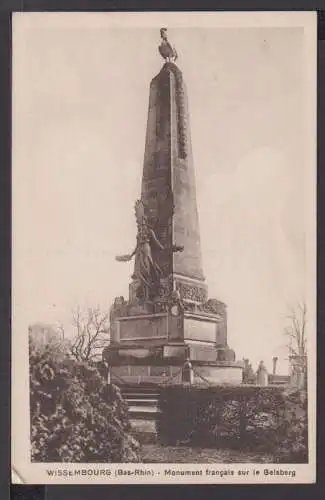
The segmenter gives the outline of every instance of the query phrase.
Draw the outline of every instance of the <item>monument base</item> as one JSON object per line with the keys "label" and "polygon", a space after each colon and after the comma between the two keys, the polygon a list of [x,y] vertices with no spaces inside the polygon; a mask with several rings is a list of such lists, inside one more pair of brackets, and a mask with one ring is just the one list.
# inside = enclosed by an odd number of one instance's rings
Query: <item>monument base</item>
{"label": "monument base", "polygon": [[172,343],[162,343],[158,345],[146,344],[112,345],[104,350],[103,357],[110,368],[110,381],[119,385],[124,384],[146,383],[159,384],[179,384],[183,382],[182,374],[185,361],[190,359],[193,370],[193,383],[222,384],[240,384],[242,381],[243,363],[235,361],[234,352],[227,347],[217,348],[213,345],[199,345],[189,342],[174,342]]}
{"label": "monument base", "polygon": [[214,299],[201,304],[190,304],[181,300],[178,293],[173,292],[167,300],[154,302],[144,301],[125,300],[121,297],[116,299],[111,310],[111,343],[103,352],[103,358],[110,370],[111,381],[121,384],[140,383],[162,384],[167,383],[183,383],[184,365],[189,360],[193,369],[191,383],[240,384],[242,380],[243,364],[235,361],[235,352],[227,346],[226,312],[224,304]]}
{"label": "monument base", "polygon": [[[182,366],[176,365],[123,365],[119,366],[113,366],[110,371],[111,377],[111,382],[118,385],[125,384],[137,384],[148,383],[160,385],[169,384],[180,384],[183,382],[182,377]],[[193,384],[210,384],[214,385],[229,384],[237,385],[242,383],[242,365],[238,362],[206,362],[208,363],[198,362],[193,364]]]}

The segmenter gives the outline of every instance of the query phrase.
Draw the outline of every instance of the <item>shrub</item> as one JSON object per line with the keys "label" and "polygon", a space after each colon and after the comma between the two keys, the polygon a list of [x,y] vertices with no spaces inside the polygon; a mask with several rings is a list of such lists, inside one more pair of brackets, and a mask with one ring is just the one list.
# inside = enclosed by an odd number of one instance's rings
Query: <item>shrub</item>
{"label": "shrub", "polygon": [[299,396],[285,393],[284,388],[272,386],[264,387],[243,385],[237,386],[203,387],[195,386],[169,386],[162,389],[160,401],[160,415],[157,425],[159,438],[162,443],[172,445],[179,443],[187,443],[192,445],[240,448],[273,453],[277,462],[285,455],[287,459],[298,460],[307,449],[307,414],[305,408],[297,403]]}
{"label": "shrub", "polygon": [[286,401],[284,417],[276,439],[275,455],[278,462],[285,463],[308,463],[308,402],[306,390],[300,391],[296,390],[286,395]]}
{"label": "shrub", "polygon": [[34,340],[30,339],[30,403],[31,425],[31,459],[36,462],[119,462],[138,461],[138,443],[131,437],[127,406],[118,388],[105,382],[95,367],[68,358],[61,344],[50,342],[44,346],[36,344]]}

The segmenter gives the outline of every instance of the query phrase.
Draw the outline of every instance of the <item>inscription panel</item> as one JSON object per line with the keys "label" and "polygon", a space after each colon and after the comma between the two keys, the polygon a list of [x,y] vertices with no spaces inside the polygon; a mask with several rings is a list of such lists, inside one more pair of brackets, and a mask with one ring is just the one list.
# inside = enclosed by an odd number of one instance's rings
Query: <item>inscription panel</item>
{"label": "inscription panel", "polygon": [[212,342],[216,343],[216,324],[212,322],[208,322],[194,319],[190,318],[184,318],[184,340],[194,340]]}
{"label": "inscription panel", "polygon": [[133,339],[143,339],[159,337],[167,337],[167,315],[165,316],[161,316],[149,318],[134,318],[131,320],[119,320],[120,326],[120,340]]}
{"label": "inscription panel", "polygon": [[206,301],[207,295],[207,291],[205,287],[201,287],[195,284],[187,283],[180,281],[176,280],[176,288],[179,292],[183,300],[187,300],[188,301],[201,303]]}

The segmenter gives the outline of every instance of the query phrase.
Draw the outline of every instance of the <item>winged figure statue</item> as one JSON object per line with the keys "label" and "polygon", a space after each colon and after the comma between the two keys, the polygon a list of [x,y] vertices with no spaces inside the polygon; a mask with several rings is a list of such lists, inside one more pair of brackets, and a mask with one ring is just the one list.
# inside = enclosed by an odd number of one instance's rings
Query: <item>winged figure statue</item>
{"label": "winged figure statue", "polygon": [[[137,287],[142,297],[144,291],[148,292],[148,290],[153,288],[159,281],[161,273],[161,270],[153,255],[152,249],[161,250],[165,250],[165,248],[158,239],[154,231],[149,224],[145,213],[144,206],[141,200],[137,200],[135,204],[135,214],[138,228],[136,246],[132,253],[118,256],[117,255],[116,260],[122,262],[128,262],[135,256],[135,264],[134,273],[132,277],[137,286]],[[179,252],[183,251],[183,246],[177,245],[172,245],[172,252]]]}

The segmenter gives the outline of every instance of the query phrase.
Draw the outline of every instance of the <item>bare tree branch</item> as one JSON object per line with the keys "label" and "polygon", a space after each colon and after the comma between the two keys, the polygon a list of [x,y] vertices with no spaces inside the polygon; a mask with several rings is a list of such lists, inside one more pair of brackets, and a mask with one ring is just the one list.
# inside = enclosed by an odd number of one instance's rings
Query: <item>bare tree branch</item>
{"label": "bare tree branch", "polygon": [[76,331],[75,339],[71,348],[71,352],[76,359],[80,361],[90,361],[96,359],[101,352],[102,349],[108,345],[109,341],[109,312],[102,312],[99,307],[89,308],[83,315],[79,307],[73,312],[72,321]]}
{"label": "bare tree branch", "polygon": [[284,329],[284,334],[288,339],[286,346],[289,352],[290,357],[294,359],[296,364],[297,364],[306,372],[307,360],[307,351],[306,332],[307,312],[306,303],[299,303],[295,308],[291,308],[290,312],[287,316],[288,323]]}

